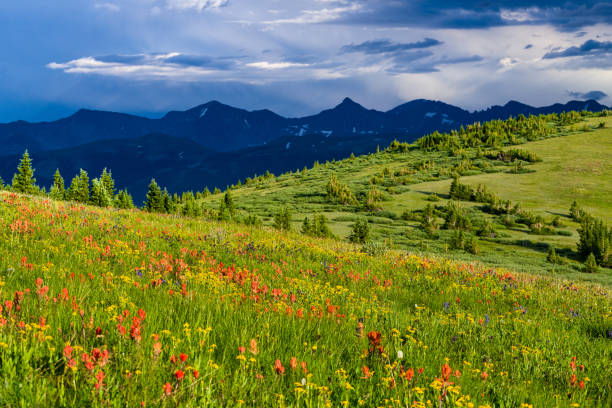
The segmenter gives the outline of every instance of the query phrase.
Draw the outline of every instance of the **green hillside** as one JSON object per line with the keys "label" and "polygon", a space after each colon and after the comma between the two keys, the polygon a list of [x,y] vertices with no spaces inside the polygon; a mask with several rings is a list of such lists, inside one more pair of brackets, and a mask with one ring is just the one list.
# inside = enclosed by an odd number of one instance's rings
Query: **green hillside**
{"label": "green hillside", "polygon": [[[272,225],[276,214],[285,205],[292,211],[292,229],[300,230],[304,218],[322,214],[327,218],[329,227],[336,237],[344,240],[350,235],[353,224],[360,218],[366,218],[370,227],[372,241],[383,243],[370,250],[380,250],[379,246],[463,260],[476,260],[521,271],[540,273],[612,285],[612,270],[605,268],[590,274],[582,272],[584,259],[576,252],[579,224],[568,216],[573,200],[586,212],[608,224],[612,224],[612,117],[589,114],[570,123],[561,124],[550,119],[540,137],[532,141],[520,137],[511,144],[506,143],[435,150],[402,145],[391,150],[382,145],[378,153],[317,165],[311,168],[270,178],[255,178],[231,189],[231,195],[242,214],[257,215],[265,224]],[[459,181],[476,189],[480,184],[502,200],[510,200],[513,207],[519,203],[520,211],[534,217],[541,216],[544,228],[536,231],[526,223],[506,222],[501,214],[490,214],[482,210],[483,204],[454,199],[473,226],[465,234],[473,239],[471,251],[451,249],[455,231],[441,228],[428,235],[421,226],[421,211],[429,204],[440,209],[447,206],[453,173],[460,175]],[[343,204],[329,199],[325,188],[333,175],[349,188],[356,201]],[[536,161],[517,160],[503,161],[493,157],[501,151],[513,150],[522,150],[535,155]],[[222,195],[212,195],[204,198],[204,206],[217,211]],[[547,262],[547,254],[552,246],[561,259],[558,263]],[[369,209],[363,208],[372,189],[381,200],[372,202]],[[494,235],[477,233],[485,226],[495,231]],[[442,211],[437,211],[438,226],[443,227]]]}

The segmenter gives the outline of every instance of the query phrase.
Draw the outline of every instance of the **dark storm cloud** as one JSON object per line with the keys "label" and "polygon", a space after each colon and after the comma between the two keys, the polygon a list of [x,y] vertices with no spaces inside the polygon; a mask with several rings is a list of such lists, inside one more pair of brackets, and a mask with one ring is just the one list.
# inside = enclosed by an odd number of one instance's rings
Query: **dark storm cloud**
{"label": "dark storm cloud", "polygon": [[559,51],[551,51],[543,56],[544,59],[548,59],[572,57],[583,56],[589,57],[598,56],[606,56],[612,54],[612,42],[607,41],[605,42],[594,40],[588,40],[579,46],[575,46]]}
{"label": "dark storm cloud", "polygon": [[576,98],[583,100],[597,100],[595,101],[601,100],[607,97],[608,96],[605,92],[601,91],[592,91],[584,93],[568,91],[568,93],[571,97]]}
{"label": "dark storm cloud", "polygon": [[562,31],[576,31],[583,27],[603,23],[609,23],[612,19],[612,2],[597,0],[559,2],[550,0],[530,1],[521,0],[513,1],[486,1],[480,0],[452,1],[377,0],[354,1],[363,6],[354,12],[346,14],[333,22],[338,22],[387,26],[403,26],[443,28],[476,29],[509,25],[550,24]]}
{"label": "dark storm cloud", "polygon": [[358,44],[352,44],[343,46],[341,52],[346,53],[359,52],[367,54],[382,54],[403,52],[409,50],[427,48],[443,44],[441,41],[431,38],[425,38],[424,40],[410,43],[397,43],[387,39],[380,39],[368,41]]}
{"label": "dark storm cloud", "polygon": [[[388,71],[392,73],[428,73],[440,71],[440,67],[444,65],[449,65],[483,61],[485,59],[478,55],[471,55],[473,56],[451,58],[445,57],[431,60],[423,61],[419,58],[409,59],[396,58],[395,60],[396,64]],[[434,55],[430,51],[428,56]]]}

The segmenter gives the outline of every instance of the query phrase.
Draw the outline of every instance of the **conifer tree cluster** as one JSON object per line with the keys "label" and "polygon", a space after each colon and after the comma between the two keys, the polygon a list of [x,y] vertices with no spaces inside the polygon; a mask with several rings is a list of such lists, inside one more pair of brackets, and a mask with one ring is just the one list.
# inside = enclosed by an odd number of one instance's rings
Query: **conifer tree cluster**
{"label": "conifer tree cluster", "polygon": [[287,207],[283,207],[274,217],[274,228],[284,231],[291,231],[291,210]]}
{"label": "conifer tree cluster", "polygon": [[363,218],[365,219],[360,219],[355,222],[352,227],[352,231],[349,237],[349,241],[356,243],[365,243],[369,241],[370,237],[370,230],[369,225],[367,219]]}
{"label": "conifer tree cluster", "polygon": [[313,217],[312,221],[307,217],[305,217],[302,225],[301,232],[304,234],[319,237],[332,237],[334,236],[327,224],[327,218],[322,214],[318,215],[316,213]]}
{"label": "conifer tree cluster", "polygon": [[354,195],[347,185],[339,182],[335,174],[332,174],[328,183],[326,186],[327,197],[329,201],[338,203],[343,204],[356,204],[357,201]]}
{"label": "conifer tree cluster", "polygon": [[[56,200],[67,200],[104,207],[113,206],[118,208],[129,209],[134,207],[132,199],[127,190],[123,190],[115,195],[115,183],[111,172],[104,168],[99,178],[94,178],[91,183],[87,172],[82,169],[72,180],[70,186],[66,188],[64,179],[61,175],[59,169],[54,172],[52,185],[49,190],[48,196]],[[23,153],[10,189],[17,192],[32,194],[46,194],[45,189],[37,186],[32,165],[32,160],[27,150]],[[4,182],[0,182],[0,186],[3,186]]]}

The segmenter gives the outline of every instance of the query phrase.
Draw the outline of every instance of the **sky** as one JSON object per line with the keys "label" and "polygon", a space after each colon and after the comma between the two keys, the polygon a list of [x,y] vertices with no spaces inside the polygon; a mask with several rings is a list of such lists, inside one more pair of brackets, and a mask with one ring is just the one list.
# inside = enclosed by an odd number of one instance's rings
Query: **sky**
{"label": "sky", "polygon": [[213,100],[249,110],[267,108],[288,117],[312,114],[337,104],[346,96],[371,109],[386,110],[407,101],[420,98],[439,100],[474,111],[513,100],[539,106],[576,99],[595,99],[612,106],[612,1],[516,0],[511,1],[335,0],[23,0],[0,2],[0,122],[55,120],[83,108],[118,111],[157,117],[170,110],[183,110]]}

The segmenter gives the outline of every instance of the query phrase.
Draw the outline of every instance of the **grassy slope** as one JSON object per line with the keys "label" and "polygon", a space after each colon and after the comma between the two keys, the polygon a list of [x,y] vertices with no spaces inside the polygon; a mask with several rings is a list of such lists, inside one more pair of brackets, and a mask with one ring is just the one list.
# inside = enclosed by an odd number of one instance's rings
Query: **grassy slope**
{"label": "grassy slope", "polygon": [[[447,257],[466,260],[476,260],[529,272],[551,274],[612,285],[612,270],[602,269],[600,273],[588,275],[580,272],[580,264],[573,253],[577,242],[577,224],[567,218],[569,206],[574,199],[589,212],[612,223],[612,118],[587,118],[587,123],[593,127],[601,121],[606,121],[606,128],[587,132],[575,131],[568,135],[524,144],[518,147],[537,154],[544,161],[528,166],[536,172],[524,174],[509,174],[505,172],[487,173],[464,177],[460,180],[475,187],[480,183],[485,184],[494,193],[548,219],[560,214],[572,236],[542,236],[530,234],[524,229],[504,229],[506,243],[480,241],[481,253],[477,256],[455,251],[448,251],[445,235],[437,241],[426,240],[418,228],[418,223],[377,217],[369,217],[375,239],[381,240],[391,238],[395,247],[419,253],[442,253]],[[432,160],[441,165],[457,163],[460,159],[447,157],[446,153],[413,151],[404,154],[386,153],[358,157],[352,161],[345,160],[328,167],[324,166],[309,170],[306,175],[285,175],[258,186],[245,186],[232,192],[239,206],[248,211],[257,214],[270,224],[272,215],[282,205],[289,205],[293,211],[295,228],[299,228],[302,218],[322,211],[330,221],[330,228],[340,238],[348,237],[356,209],[327,203],[324,196],[325,186],[333,172],[355,192],[367,191],[370,178],[389,168],[392,173],[423,160]],[[399,215],[404,211],[422,208],[428,203],[426,199],[430,193],[437,193],[443,197],[447,195],[451,179],[446,178],[439,181],[418,182],[424,175],[419,172],[413,175],[414,184],[397,187],[390,200],[382,203],[382,207]],[[546,262],[546,254],[550,244],[573,259],[567,266],[551,265]],[[209,206],[216,208],[219,197],[213,196],[206,199]],[[476,207],[474,203],[461,203],[465,207]]]}
{"label": "grassy slope", "polygon": [[[313,239],[297,234],[189,218],[96,208],[0,192],[0,376],[0,402],[9,406],[181,406],[341,406],[436,407],[441,395],[443,407],[593,407],[608,406],[612,400],[611,359],[612,300],[608,291],[594,285],[564,283],[477,266],[392,253],[375,258],[360,253],[358,247],[332,240]],[[380,333],[381,341],[372,345],[367,336],[370,331]],[[444,364],[448,364],[448,383],[441,391]],[[257,343],[257,353],[249,350],[251,341]],[[96,358],[97,350],[108,358]]]}

